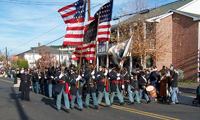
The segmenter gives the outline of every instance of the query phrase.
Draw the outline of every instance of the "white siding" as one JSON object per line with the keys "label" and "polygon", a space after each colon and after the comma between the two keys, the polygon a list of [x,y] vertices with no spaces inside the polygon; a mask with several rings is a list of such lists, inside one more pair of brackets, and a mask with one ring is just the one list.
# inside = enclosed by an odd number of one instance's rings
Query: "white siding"
{"label": "white siding", "polygon": [[199,14],[200,16],[200,8],[199,10],[200,4],[200,0],[193,0],[193,1],[177,9],[178,10],[185,12],[194,13],[195,14]]}

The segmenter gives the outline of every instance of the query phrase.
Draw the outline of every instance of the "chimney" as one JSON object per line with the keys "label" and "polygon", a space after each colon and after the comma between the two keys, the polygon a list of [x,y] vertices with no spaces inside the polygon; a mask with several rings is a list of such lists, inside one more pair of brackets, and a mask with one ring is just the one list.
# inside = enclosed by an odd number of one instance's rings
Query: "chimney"
{"label": "chimney", "polygon": [[41,45],[40,41],[38,44],[38,47],[42,46]]}

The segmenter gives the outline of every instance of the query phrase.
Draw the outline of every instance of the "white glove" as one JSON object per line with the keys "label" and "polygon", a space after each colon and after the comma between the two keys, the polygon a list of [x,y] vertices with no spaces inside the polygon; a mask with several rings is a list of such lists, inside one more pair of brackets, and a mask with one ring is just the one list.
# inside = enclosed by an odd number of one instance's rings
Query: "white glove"
{"label": "white glove", "polygon": [[108,71],[109,70],[105,70],[106,76],[108,72]]}
{"label": "white glove", "polygon": [[47,79],[47,77],[44,78]]}
{"label": "white glove", "polygon": [[52,79],[55,77],[51,76]]}
{"label": "white glove", "polygon": [[126,86],[122,85],[122,89],[124,89],[124,87]]}
{"label": "white glove", "polygon": [[41,79],[40,75],[39,78],[40,79]]}
{"label": "white glove", "polygon": [[107,76],[107,73],[104,73],[104,76]]}
{"label": "white glove", "polygon": [[117,80],[120,80],[120,77],[117,77]]}
{"label": "white glove", "polygon": [[82,78],[79,74],[78,76],[79,80]]}
{"label": "white glove", "polygon": [[62,78],[62,74],[60,74],[59,77],[59,79]]}
{"label": "white glove", "polygon": [[92,76],[92,79],[95,79],[95,76]]}
{"label": "white glove", "polygon": [[119,77],[120,75],[118,72],[117,76]]}
{"label": "white glove", "polygon": [[91,74],[92,75],[94,75],[95,71],[93,70]]}
{"label": "white glove", "polygon": [[133,79],[133,77],[130,78]]}
{"label": "white glove", "polygon": [[82,74],[82,77],[84,77],[84,74]]}
{"label": "white glove", "polygon": [[19,73],[23,74],[24,72],[24,70],[20,70],[22,71]]}
{"label": "white glove", "polygon": [[69,92],[71,88],[69,85]]}

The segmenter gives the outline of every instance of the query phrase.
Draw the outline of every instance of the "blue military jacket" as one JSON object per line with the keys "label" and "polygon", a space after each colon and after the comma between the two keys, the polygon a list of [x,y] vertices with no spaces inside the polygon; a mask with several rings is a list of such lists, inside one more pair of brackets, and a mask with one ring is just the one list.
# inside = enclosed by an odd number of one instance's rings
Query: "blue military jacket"
{"label": "blue military jacket", "polygon": [[[57,71],[59,72],[56,72],[55,78],[55,82],[57,82],[55,89],[55,92],[60,93],[62,90],[63,87],[65,92],[66,90],[66,84],[67,82],[69,87],[70,86],[69,75],[67,71],[64,71],[64,76],[61,76],[63,77],[59,79],[59,77],[61,73],[61,71]],[[65,81],[66,83],[59,82],[59,80]]]}

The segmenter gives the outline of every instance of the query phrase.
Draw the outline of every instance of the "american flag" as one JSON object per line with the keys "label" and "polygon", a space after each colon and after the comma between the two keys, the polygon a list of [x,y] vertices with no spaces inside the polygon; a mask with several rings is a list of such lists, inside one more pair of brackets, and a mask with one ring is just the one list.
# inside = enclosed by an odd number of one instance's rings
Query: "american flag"
{"label": "american flag", "polygon": [[66,25],[66,32],[67,30],[63,44],[64,47],[68,45],[81,45],[83,44],[84,32],[85,13],[86,9],[85,11],[86,7],[85,8],[86,3],[85,0],[80,0],[70,5],[64,7],[58,10],[58,11],[63,19]]}
{"label": "american flag", "polygon": [[[95,49],[96,45],[96,35],[99,42],[100,41],[109,41],[110,39],[111,22],[112,12],[113,0],[110,1],[101,7],[99,11],[98,10],[94,16],[95,17],[91,17],[88,23],[85,27],[85,34],[83,44],[83,48],[82,46],[78,46],[75,48],[75,50],[72,55],[73,60],[79,60],[81,55],[81,47],[82,47],[82,59],[91,60],[95,60],[96,56],[95,57],[96,53]],[[98,34],[97,31],[97,27],[98,29]],[[99,27],[98,24],[98,22],[99,23]],[[99,22],[98,21],[99,19]]]}
{"label": "american flag", "polygon": [[[95,38],[96,40],[96,35],[90,36],[90,34],[95,34],[95,31],[97,35],[97,31],[93,29],[95,29],[97,27],[98,21],[95,21],[95,18],[93,17],[92,16],[85,27],[85,32],[83,46],[78,46],[76,47],[74,53],[73,51],[72,58],[74,60],[79,60],[81,56],[81,48],[82,50],[82,59],[90,60],[94,60],[95,58],[94,59],[95,53],[96,42]],[[98,20],[97,18],[96,20]]]}
{"label": "american flag", "polygon": [[113,0],[110,0],[110,1],[101,7],[99,11],[98,10],[94,16],[96,18],[100,17],[98,32],[98,41],[110,41],[111,26],[112,12],[113,4]]}

